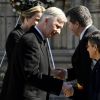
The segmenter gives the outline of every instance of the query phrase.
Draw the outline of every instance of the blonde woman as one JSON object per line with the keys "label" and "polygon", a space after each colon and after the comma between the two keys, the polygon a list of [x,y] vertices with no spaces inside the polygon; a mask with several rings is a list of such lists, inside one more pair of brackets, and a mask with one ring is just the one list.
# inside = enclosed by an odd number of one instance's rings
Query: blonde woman
{"label": "blonde woman", "polygon": [[16,44],[22,35],[27,31],[28,31],[28,30],[32,25],[36,25],[38,22],[42,14],[45,10],[46,9],[42,6],[38,5],[36,6],[31,8],[27,10],[21,12],[20,15],[21,20],[21,24],[19,24],[12,30],[7,39],[6,44],[6,52],[8,60],[8,64],[10,61],[13,50],[16,45]]}
{"label": "blonde woman", "polygon": [[[27,31],[28,31],[28,30],[32,25],[36,25],[38,22],[42,14],[45,10],[45,8],[37,3],[38,4],[26,10],[22,11],[21,10],[20,16],[19,14],[21,20],[21,24],[16,25],[16,27],[12,30],[8,36],[6,43],[6,52],[8,65],[7,68],[10,68],[11,60],[12,55],[15,47],[16,47],[16,45],[23,34]],[[5,91],[4,90],[5,88],[9,88],[7,84],[5,87],[5,84],[3,84],[2,89],[3,89],[1,93],[1,94],[2,96],[1,96],[2,100],[5,100],[3,97],[2,98],[3,94],[9,94]],[[3,83],[6,83],[7,80],[9,80],[7,74],[8,76],[8,74],[11,70],[6,69],[8,70],[6,71],[4,79],[3,78]],[[10,100],[9,97],[7,100]]]}

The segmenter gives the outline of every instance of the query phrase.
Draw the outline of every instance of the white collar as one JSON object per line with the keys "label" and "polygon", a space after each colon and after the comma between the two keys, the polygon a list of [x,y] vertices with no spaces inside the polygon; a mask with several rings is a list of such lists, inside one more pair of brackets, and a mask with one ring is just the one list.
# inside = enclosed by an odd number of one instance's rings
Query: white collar
{"label": "white collar", "polygon": [[81,32],[80,36],[80,40],[81,40],[85,32],[91,25],[90,23],[90,25],[86,26],[82,32]]}

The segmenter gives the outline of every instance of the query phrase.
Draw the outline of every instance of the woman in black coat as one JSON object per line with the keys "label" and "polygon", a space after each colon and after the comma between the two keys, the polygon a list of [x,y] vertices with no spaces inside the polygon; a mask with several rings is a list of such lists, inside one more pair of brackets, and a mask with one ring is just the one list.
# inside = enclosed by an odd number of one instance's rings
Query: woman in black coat
{"label": "woman in black coat", "polygon": [[12,30],[8,36],[6,43],[6,51],[8,62],[9,64],[13,50],[18,42],[20,38],[25,32],[29,30],[29,29],[32,25],[36,25],[37,24],[39,20],[42,15],[42,14],[45,10],[45,8],[44,7],[39,5],[34,5],[36,6],[32,6],[32,7],[28,9],[24,9],[24,11],[22,11],[20,15],[21,23],[22,24],[19,24]]}

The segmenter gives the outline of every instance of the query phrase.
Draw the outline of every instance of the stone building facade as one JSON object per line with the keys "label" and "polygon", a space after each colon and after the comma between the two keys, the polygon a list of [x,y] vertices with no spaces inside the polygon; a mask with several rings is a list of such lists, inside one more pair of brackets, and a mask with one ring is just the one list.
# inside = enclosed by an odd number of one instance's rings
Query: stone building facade
{"label": "stone building facade", "polygon": [[[50,40],[51,49],[52,49],[54,60],[56,67],[70,68],[72,67],[71,64],[71,57],[78,43],[78,38],[72,35],[70,31],[68,30],[66,25],[65,25],[62,31],[60,36],[54,37],[54,38]],[[0,0],[0,61],[2,61],[2,58],[4,54],[5,50],[5,44],[7,37],[9,33],[14,27],[16,23],[18,16],[16,13],[12,11],[12,8],[9,2],[11,0]],[[99,23],[100,15],[100,0],[55,0],[54,6],[58,7],[60,8],[66,12],[70,7],[73,7],[77,5],[84,5],[88,7],[92,15],[94,23],[95,26],[100,29],[100,21]],[[6,57],[3,62],[1,67],[0,68],[0,86],[1,86],[4,73],[3,73],[6,69],[7,64],[6,61]],[[58,97],[52,95],[51,98],[51,100],[67,100],[69,99],[62,96]]]}

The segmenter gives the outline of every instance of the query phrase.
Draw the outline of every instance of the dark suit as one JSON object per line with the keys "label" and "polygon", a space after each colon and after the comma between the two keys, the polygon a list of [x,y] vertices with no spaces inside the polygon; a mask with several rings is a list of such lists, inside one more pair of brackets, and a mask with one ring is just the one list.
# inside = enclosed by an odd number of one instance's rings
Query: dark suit
{"label": "dark suit", "polygon": [[87,89],[89,80],[90,75],[89,77],[91,70],[91,65],[92,61],[89,57],[89,55],[87,49],[87,39],[88,35],[94,31],[98,30],[93,26],[92,26],[88,28],[85,32],[81,40],[80,40],[78,45],[72,57],[72,64],[73,68],[68,70],[68,74],[69,80],[76,79],[78,80],[78,84],[79,82],[84,88],[84,90],[83,91],[79,91],[76,87],[75,90],[75,92],[73,98],[75,100],[88,100],[88,94],[87,90],[88,91]]}
{"label": "dark suit", "polygon": [[100,59],[99,59],[93,69],[91,73],[90,82],[90,83],[89,87],[90,85],[89,89],[90,95],[90,100],[100,100]]}
{"label": "dark suit", "polygon": [[[12,61],[8,70],[8,75],[6,83],[4,83],[7,88],[4,87],[3,89],[2,96],[6,98],[2,99],[3,100],[19,100],[17,99],[24,100],[38,100],[36,99],[42,100],[46,100],[46,97],[47,93],[46,92],[50,93],[54,94],[59,95],[62,88],[63,81],[61,80],[56,79],[51,76],[47,75],[49,74],[49,67],[50,69],[49,62],[47,48],[47,43],[45,43],[45,42],[41,36],[38,32],[33,26],[27,33],[23,35],[19,41],[19,43],[17,44],[13,54]],[[47,91],[45,92],[43,91]]]}

